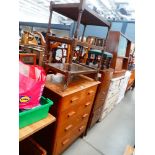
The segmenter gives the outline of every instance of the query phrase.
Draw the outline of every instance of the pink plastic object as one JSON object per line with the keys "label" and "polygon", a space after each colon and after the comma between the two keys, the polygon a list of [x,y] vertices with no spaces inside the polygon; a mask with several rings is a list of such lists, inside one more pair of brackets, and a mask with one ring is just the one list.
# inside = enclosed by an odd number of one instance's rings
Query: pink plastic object
{"label": "pink plastic object", "polygon": [[42,94],[43,89],[45,84],[46,76],[45,72],[43,68],[37,65],[27,65],[21,62],[19,62],[19,109],[30,109],[39,105],[41,96]]}

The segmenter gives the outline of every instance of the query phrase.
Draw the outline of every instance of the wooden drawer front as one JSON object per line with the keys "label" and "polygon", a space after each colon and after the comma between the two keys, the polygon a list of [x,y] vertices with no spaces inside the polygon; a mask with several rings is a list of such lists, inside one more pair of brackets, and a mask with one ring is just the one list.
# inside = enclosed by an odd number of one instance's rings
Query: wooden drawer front
{"label": "wooden drawer front", "polygon": [[93,102],[94,101],[95,93],[96,95],[97,86],[96,86],[89,88],[85,90],[85,94],[83,98],[84,99],[83,101],[84,103],[84,100]]}
{"label": "wooden drawer front", "polygon": [[82,103],[79,108],[79,115],[83,112],[90,113],[92,106],[93,102],[91,101],[87,101],[83,103]]}
{"label": "wooden drawer front", "polygon": [[90,113],[90,109],[86,109],[86,110],[81,112],[78,117],[78,124],[79,124],[84,121],[88,121],[88,120]]}
{"label": "wooden drawer front", "polygon": [[75,130],[75,133],[78,138],[85,130],[87,125],[87,121],[86,120],[81,123],[79,125]]}
{"label": "wooden drawer front", "polygon": [[71,143],[72,145],[72,142],[77,138],[77,134],[76,136],[75,131],[71,132],[67,135],[61,138],[57,141],[57,145],[54,151],[53,155],[60,155]]}
{"label": "wooden drawer front", "polygon": [[80,104],[84,95],[84,91],[80,91],[80,92],[75,93],[65,97],[61,100],[61,111],[63,111],[67,109],[72,107],[73,106]]}
{"label": "wooden drawer front", "polygon": [[68,109],[62,112],[60,112],[58,119],[59,124],[63,125],[64,124],[69,123],[67,122],[71,122],[79,115],[79,111],[80,105],[78,104],[73,106],[72,106]]}
{"label": "wooden drawer front", "polygon": [[79,118],[74,118],[73,120],[66,122],[64,122],[66,123],[62,125],[60,122],[59,125],[57,129],[58,137],[63,137],[72,132],[73,132],[74,129],[78,127],[79,123]]}
{"label": "wooden drawer front", "polygon": [[65,136],[61,138],[57,141],[57,145],[54,155],[56,154],[57,155],[63,152],[68,146],[72,144],[72,142],[84,132],[86,128],[86,123],[88,122],[84,121],[79,124],[78,125],[73,131],[69,133]]}

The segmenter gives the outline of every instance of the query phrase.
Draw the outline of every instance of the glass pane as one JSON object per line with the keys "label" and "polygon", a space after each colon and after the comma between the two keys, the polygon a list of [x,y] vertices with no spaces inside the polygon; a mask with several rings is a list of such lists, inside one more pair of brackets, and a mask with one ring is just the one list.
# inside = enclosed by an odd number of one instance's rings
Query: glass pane
{"label": "glass pane", "polygon": [[118,49],[118,56],[120,56],[125,57],[127,45],[127,39],[125,37],[121,36],[120,39]]}

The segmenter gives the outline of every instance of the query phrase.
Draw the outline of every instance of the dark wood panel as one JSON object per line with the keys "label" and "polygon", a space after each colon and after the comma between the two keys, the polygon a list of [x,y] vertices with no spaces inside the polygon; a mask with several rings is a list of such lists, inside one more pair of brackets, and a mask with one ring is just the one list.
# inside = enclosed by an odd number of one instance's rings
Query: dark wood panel
{"label": "dark wood panel", "polygon": [[[97,121],[101,115],[100,111],[97,115],[97,111],[96,113],[95,111],[99,109],[101,110],[103,108],[105,101],[108,91],[110,84],[110,80],[112,79],[114,70],[112,69],[106,69],[108,70],[104,70],[100,71],[101,76],[100,78],[100,82],[101,82],[97,89],[97,90],[94,102],[92,106],[92,107],[89,119],[87,126],[87,131],[86,129],[85,135],[86,135],[88,131]],[[93,113],[95,112],[95,114]]]}
{"label": "dark wood panel", "polygon": [[[106,26],[110,27],[110,23],[108,21],[104,20],[105,19],[92,10],[85,5],[83,7],[83,13],[81,19],[81,23],[85,25],[91,25]],[[70,3],[66,4],[57,4],[53,5],[53,10],[67,17],[76,21],[77,21],[79,12],[81,9],[81,5],[83,4],[77,3]]]}
{"label": "dark wood panel", "polygon": [[[108,36],[106,42],[106,51],[111,53],[113,54],[113,58],[111,64],[111,68],[115,69],[116,71],[121,70],[125,70],[123,69],[127,70],[128,68],[128,61],[131,48],[131,41],[124,35],[120,32],[116,31],[109,31]],[[120,44],[122,36],[127,41],[127,45],[126,48],[122,48],[124,49],[124,53],[125,53],[124,57],[120,57],[118,53],[120,52],[120,48],[119,48],[121,44]],[[122,58],[122,63],[121,61]]]}

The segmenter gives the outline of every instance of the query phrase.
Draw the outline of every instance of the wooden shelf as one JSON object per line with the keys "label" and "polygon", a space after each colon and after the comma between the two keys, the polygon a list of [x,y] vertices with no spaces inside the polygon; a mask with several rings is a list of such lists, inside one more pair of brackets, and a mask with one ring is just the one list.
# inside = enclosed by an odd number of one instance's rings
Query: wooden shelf
{"label": "wooden shelf", "polygon": [[[81,23],[85,25],[92,25],[105,26],[110,27],[110,22],[106,21],[103,17],[99,15],[94,11],[90,9],[87,5],[84,5],[84,9],[83,14],[81,18]],[[81,8],[81,4],[79,3],[68,3],[66,4],[54,4],[52,5],[53,11],[54,11],[71,19],[75,21],[79,18],[78,17],[79,9]]]}
{"label": "wooden shelf", "polygon": [[[129,55],[131,48],[131,41],[124,35],[120,32],[116,31],[110,31],[108,35],[108,37],[106,41],[106,50],[109,52],[113,54],[113,58],[111,64],[111,68],[113,68],[118,71],[119,69],[119,71],[123,70],[127,70],[128,69],[128,65]],[[119,55],[119,52],[124,53],[124,56]]]}
{"label": "wooden shelf", "polygon": [[30,136],[36,132],[47,126],[52,123],[56,121],[56,118],[50,114],[48,114],[48,116],[46,118],[39,121],[23,128],[19,129],[19,141],[21,141]]}
{"label": "wooden shelf", "polygon": [[[64,86],[64,89],[66,89],[70,81],[72,75],[89,74],[93,73],[96,75],[96,79],[98,78],[97,77],[98,70],[94,69],[78,64],[72,63],[73,61],[74,51],[77,45],[85,47],[89,49],[91,48],[99,50],[104,50],[104,45],[102,46],[98,46],[90,44],[86,42],[79,41],[77,38],[78,38],[79,34],[80,23],[84,25],[84,29],[81,40],[83,40],[86,25],[91,25],[104,26],[108,27],[108,32],[111,26],[111,23],[107,21],[101,16],[91,9],[86,5],[85,1],[80,1],[80,3],[79,3],[57,4],[52,1],[50,3],[50,12],[48,28],[47,39],[47,48],[45,52],[45,54],[46,66],[45,64],[46,73],[60,73],[64,75],[65,75],[65,80],[66,82]],[[62,38],[56,37],[51,35],[50,31],[52,18],[53,11],[62,14],[62,15],[74,20],[75,21],[77,21],[77,24],[73,38]],[[65,64],[51,63],[49,64],[50,61],[48,60],[50,56],[49,57],[50,49],[50,41],[65,43],[70,45],[70,47],[67,54],[68,54],[67,58],[68,58],[67,62],[70,62]]]}
{"label": "wooden shelf", "polygon": [[93,73],[97,73],[97,71],[95,69],[89,68],[85,66],[79,64],[73,63],[72,64],[66,63],[49,63],[45,65],[47,66],[46,67],[50,70],[50,68],[53,72],[57,72],[65,75],[69,74],[71,75],[86,74]]}

